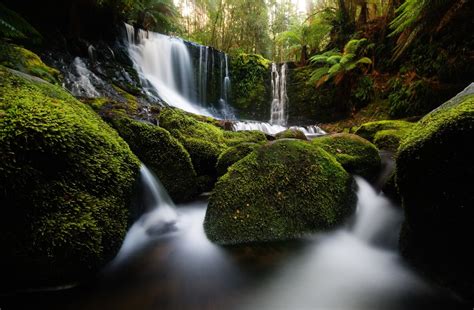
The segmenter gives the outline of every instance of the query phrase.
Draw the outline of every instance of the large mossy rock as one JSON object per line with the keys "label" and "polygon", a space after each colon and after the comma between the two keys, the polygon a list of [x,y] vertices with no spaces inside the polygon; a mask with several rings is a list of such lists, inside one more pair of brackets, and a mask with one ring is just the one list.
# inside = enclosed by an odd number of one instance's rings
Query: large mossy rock
{"label": "large mossy rock", "polygon": [[372,180],[375,178],[381,167],[381,160],[378,149],[370,142],[356,135],[344,133],[330,135],[316,138],[311,142],[321,147],[334,156],[339,163],[349,172],[353,174],[359,175],[367,179]]}
{"label": "large mossy rock", "polygon": [[225,143],[229,146],[234,146],[238,145],[242,143],[255,143],[262,144],[267,142],[267,137],[263,132],[254,130],[248,131],[224,131],[224,135]]}
{"label": "large mossy rock", "polygon": [[199,120],[185,112],[177,109],[168,108],[161,110],[159,121],[160,126],[169,131],[175,138],[179,140],[190,154],[192,162],[197,174],[200,176],[216,177],[217,173],[215,167],[219,156],[227,147],[222,129],[210,123]]}
{"label": "large mossy rock", "polygon": [[194,196],[197,192],[196,183],[196,173],[192,164],[190,155],[178,140],[173,137],[168,131],[155,125],[134,120],[125,116],[113,118],[111,122],[120,135],[129,145],[132,150],[144,164],[154,172],[166,189],[174,201],[180,202],[188,200]]}
{"label": "large mossy rock", "polygon": [[297,237],[306,233],[329,229],[341,223],[353,209],[355,202],[355,194],[353,188],[353,179],[330,154],[314,144],[297,140],[280,140],[263,146],[230,167],[227,173],[219,179],[211,196],[204,223],[205,232],[210,240],[219,244],[231,244],[288,239]]}
{"label": "large mossy rock", "polygon": [[[379,121],[365,123],[356,129],[354,133],[360,136],[369,141],[374,142],[377,133],[382,132],[386,135],[387,134],[394,134],[394,132],[398,131],[400,135],[404,135],[410,131],[414,125],[414,123],[409,122],[401,120],[385,120]],[[381,139],[379,134],[378,139]],[[390,132],[386,131],[390,130]]]}
{"label": "large mossy rock", "polygon": [[75,99],[61,88],[37,79],[14,73],[0,67],[0,242],[2,253],[0,257],[0,270],[3,285],[10,287],[54,284],[79,280],[94,273],[116,254],[126,233],[129,213],[128,206],[130,197],[138,175],[140,163],[120,136],[88,107]]}
{"label": "large mossy rock", "polygon": [[249,154],[254,150],[260,146],[260,144],[254,143],[243,143],[229,148],[225,151],[219,156],[216,168],[217,170],[218,176],[224,175],[227,171],[229,167]]}
{"label": "large mossy rock", "polygon": [[474,255],[472,249],[474,238],[472,230],[474,226],[474,164],[474,149],[472,145],[474,134],[474,95],[465,98],[457,105],[440,109],[429,114],[416,124],[400,146],[396,160],[396,183],[402,200],[406,218],[401,236],[401,249],[404,255],[422,269],[442,283],[458,290],[458,292],[474,301]]}
{"label": "large mossy rock", "polygon": [[305,134],[300,130],[294,128],[290,128],[276,134],[275,137],[277,139],[293,139],[308,140]]}

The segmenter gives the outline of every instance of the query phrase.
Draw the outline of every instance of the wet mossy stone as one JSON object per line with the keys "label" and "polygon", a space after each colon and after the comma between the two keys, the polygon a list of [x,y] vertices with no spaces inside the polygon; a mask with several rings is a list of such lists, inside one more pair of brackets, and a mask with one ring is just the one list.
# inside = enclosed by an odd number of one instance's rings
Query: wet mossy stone
{"label": "wet mossy stone", "polygon": [[129,145],[132,150],[145,165],[154,172],[166,189],[174,201],[180,202],[188,200],[194,196],[197,192],[196,183],[197,185],[196,174],[189,154],[179,141],[172,136],[168,131],[155,125],[138,121],[127,117],[120,116],[111,120],[111,122],[120,135]]}
{"label": "wet mossy stone", "polygon": [[159,125],[171,133],[174,137],[180,141],[189,153],[197,175],[201,176],[204,175],[213,177],[217,177],[216,166],[217,160],[219,156],[227,147],[224,136],[223,130],[209,123],[200,121],[187,113],[178,109],[166,108],[160,112]]}
{"label": "wet mossy stone", "polygon": [[218,158],[222,151],[222,149],[214,144],[208,141],[202,139],[186,137],[183,141],[183,145],[189,153],[194,167],[198,175],[216,176],[216,166]]}
{"label": "wet mossy stone", "polygon": [[305,134],[300,130],[294,128],[290,128],[288,129],[283,131],[276,134],[276,139],[293,139],[308,140]]}
{"label": "wet mossy stone", "polygon": [[397,150],[403,138],[408,134],[411,129],[411,127],[407,128],[382,130],[377,132],[374,137],[373,143],[380,149],[393,151]]}
{"label": "wet mossy stone", "polygon": [[262,146],[230,167],[227,173],[219,179],[210,198],[204,224],[205,232],[210,240],[219,244],[233,244],[277,240],[291,239],[308,233],[330,229],[341,223],[353,211],[356,198],[353,186],[353,179],[332,156],[321,148],[311,143],[297,140],[279,140]]}
{"label": "wet mossy stone", "polygon": [[381,160],[378,149],[371,143],[365,139],[353,134],[343,133],[330,135],[316,138],[312,142],[313,144],[318,145],[334,156],[339,163],[350,173],[361,176],[369,180],[373,180],[379,171],[381,166]]}
{"label": "wet mossy stone", "polygon": [[254,130],[248,131],[223,131],[225,142],[228,146],[234,146],[238,145],[242,143],[255,143],[262,144],[267,142],[267,137],[263,132]]}
{"label": "wet mossy stone", "polygon": [[2,45],[0,52],[0,64],[5,66],[40,78],[51,83],[60,85],[61,80],[61,74],[57,69],[50,67],[43,63],[39,56],[31,51],[19,46],[7,44],[8,45]]}
{"label": "wet mossy stone", "polygon": [[472,231],[474,224],[474,167],[473,163],[474,151],[472,144],[474,133],[474,95],[465,98],[457,105],[432,112],[419,121],[401,143],[396,159],[396,183],[402,200],[405,213],[404,231],[401,235],[401,249],[403,254],[423,270],[443,284],[455,289],[462,295],[474,302],[474,255],[472,249],[474,238]]}
{"label": "wet mossy stone", "polygon": [[2,275],[2,284],[8,287],[46,285],[78,281],[96,272],[117,253],[126,234],[129,212],[129,201],[138,176],[140,163],[124,140],[89,107],[81,103],[61,88],[43,81],[16,74],[0,66],[0,245],[3,249],[0,258],[0,271]]}
{"label": "wet mossy stone", "polygon": [[372,142],[374,142],[375,135],[380,131],[389,130],[409,130],[413,127],[414,123],[409,122],[401,120],[385,120],[381,121],[370,122],[363,124],[355,130],[355,134],[360,136]]}
{"label": "wet mossy stone", "polygon": [[228,148],[225,152],[221,153],[218,159],[216,169],[219,177],[223,175],[227,172],[227,169],[235,163],[243,158],[252,152],[252,151],[261,146],[260,144],[254,143],[242,143],[235,146]]}

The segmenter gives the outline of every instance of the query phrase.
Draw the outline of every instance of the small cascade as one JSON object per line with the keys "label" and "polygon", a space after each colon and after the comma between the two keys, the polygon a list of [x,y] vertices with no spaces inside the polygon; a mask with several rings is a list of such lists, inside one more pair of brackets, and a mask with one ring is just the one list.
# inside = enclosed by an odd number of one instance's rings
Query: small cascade
{"label": "small cascade", "polygon": [[224,119],[235,119],[235,115],[229,103],[230,91],[231,84],[229,72],[228,59],[228,55],[223,53],[220,54],[221,59],[220,64],[220,96],[219,103],[220,113]]}
{"label": "small cascade", "polygon": [[275,125],[286,126],[288,121],[287,108],[288,99],[286,85],[286,75],[288,67],[286,63],[282,64],[279,73],[277,64],[273,63],[271,77],[272,75],[272,82],[271,80],[273,98],[272,99],[270,124]]}
{"label": "small cascade", "polygon": [[280,125],[273,124],[263,122],[243,121],[233,122],[232,127],[234,131],[255,130],[261,131],[265,133],[270,135],[274,135],[280,132],[290,128],[299,130],[303,132],[308,138],[324,135],[327,133],[317,126],[295,126],[287,127]]}
{"label": "small cascade", "polygon": [[202,106],[207,104],[207,97],[208,77],[209,55],[209,47],[205,46],[199,46],[199,60],[198,83],[198,90],[199,100]]}
{"label": "small cascade", "polygon": [[69,70],[66,79],[66,86],[71,92],[75,97],[92,98],[99,97],[100,94],[95,87],[94,84],[103,84],[103,81],[87,68],[86,64],[84,62],[80,57],[76,57],[71,65],[71,70]]}
{"label": "small cascade", "polygon": [[145,213],[133,225],[130,229],[124,241],[117,258],[119,259],[136,250],[146,243],[150,237],[158,237],[176,230],[178,217],[174,204],[172,200],[161,183],[145,165],[142,165],[140,171],[140,178],[144,193],[142,198],[145,204]]}
{"label": "small cascade", "polygon": [[286,63],[282,64],[279,70],[277,64],[273,63],[272,68],[271,77],[272,93],[271,114],[269,123],[250,121],[240,121],[233,123],[233,131],[252,130],[258,130],[270,135],[274,135],[289,128],[302,131],[306,136],[310,138],[326,134],[322,129],[317,126],[293,126],[289,127],[287,126],[288,120],[288,100],[286,83],[287,85],[287,75],[288,67]]}

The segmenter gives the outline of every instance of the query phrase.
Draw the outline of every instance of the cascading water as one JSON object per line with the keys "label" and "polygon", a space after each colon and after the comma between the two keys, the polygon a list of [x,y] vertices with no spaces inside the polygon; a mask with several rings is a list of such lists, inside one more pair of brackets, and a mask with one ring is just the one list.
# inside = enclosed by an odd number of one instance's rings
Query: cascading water
{"label": "cascading water", "polygon": [[233,130],[237,131],[246,130],[258,130],[271,135],[274,135],[289,128],[301,131],[308,137],[313,137],[326,134],[322,129],[317,126],[308,126],[304,127],[300,126],[295,126],[287,127],[288,119],[288,105],[289,99],[287,95],[287,76],[288,66],[286,63],[282,64],[279,71],[277,63],[272,63],[271,79],[272,91],[272,98],[270,116],[270,123],[250,121],[241,121],[233,123]]}
{"label": "cascading water", "polygon": [[228,54],[221,54],[220,69],[221,76],[220,81],[221,81],[220,90],[220,94],[219,105],[220,113],[224,119],[235,119],[235,115],[229,103],[229,96],[231,84],[229,73],[228,58]]}
{"label": "cascading water", "polygon": [[278,71],[278,67],[276,63],[272,63],[272,74],[271,72],[272,80],[272,91],[273,97],[271,107],[271,113],[270,124],[275,125],[286,126],[288,118],[287,115],[287,106],[288,98],[286,90],[286,74],[288,67],[286,63],[282,64],[281,67],[280,72]]}
{"label": "cascading water", "polygon": [[163,100],[166,103],[192,113],[210,115],[210,113],[203,107],[199,105],[194,78],[194,72],[190,55],[185,42],[181,39],[139,29],[135,30],[133,26],[126,24],[129,54],[139,75],[144,89],[150,97]]}
{"label": "cascading water", "polygon": [[94,73],[89,70],[84,62],[80,57],[76,57],[71,65],[71,69],[69,69],[66,78],[67,87],[75,97],[94,98],[100,96],[99,92],[95,88],[93,83],[98,84],[104,83]]}
{"label": "cascading water", "polygon": [[143,189],[143,197],[145,213],[140,218],[130,229],[117,256],[116,261],[120,261],[125,257],[145,244],[150,237],[162,235],[176,230],[176,226],[178,217],[174,204],[163,186],[148,168],[143,163],[140,170],[141,182]]}

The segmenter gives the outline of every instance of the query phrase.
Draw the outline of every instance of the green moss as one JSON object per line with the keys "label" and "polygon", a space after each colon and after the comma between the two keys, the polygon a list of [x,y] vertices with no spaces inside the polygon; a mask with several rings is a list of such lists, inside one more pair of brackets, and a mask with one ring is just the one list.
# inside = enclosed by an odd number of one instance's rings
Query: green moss
{"label": "green moss", "polygon": [[222,151],[222,149],[210,142],[202,139],[194,138],[184,138],[183,144],[186,149],[189,153],[194,167],[198,175],[202,176],[203,175],[215,177],[217,175],[216,170],[216,166],[218,158]]}
{"label": "green moss", "polygon": [[168,130],[174,136],[179,139],[185,137],[201,139],[222,147],[225,146],[224,134],[222,130],[216,126],[199,120],[185,112],[178,109],[166,108],[160,112],[159,125]]}
{"label": "green moss", "polygon": [[276,134],[276,139],[293,139],[308,140],[305,134],[301,131],[297,129],[291,128],[288,129],[283,131]]}
{"label": "green moss", "polygon": [[385,120],[381,121],[370,122],[363,124],[355,130],[355,134],[360,136],[372,142],[374,141],[375,136],[377,132],[384,130],[409,130],[413,127],[413,123],[405,121],[399,120]]}
{"label": "green moss", "polygon": [[217,162],[216,169],[219,177],[223,175],[227,172],[227,169],[235,163],[249,154],[255,149],[261,145],[254,143],[242,143],[235,146],[231,147],[222,153],[220,155]]}
{"label": "green moss", "polygon": [[[309,83],[309,78],[313,69],[310,65],[289,70],[287,78],[287,92],[290,102],[288,112],[288,121],[293,124],[308,125],[312,125],[318,122],[329,122],[337,120],[343,116],[339,110],[337,102],[338,87],[326,85],[317,88],[313,83]],[[267,111],[271,111],[269,107]]]}
{"label": "green moss", "polygon": [[45,82],[12,73],[0,66],[0,244],[4,250],[0,262],[3,281],[11,286],[37,283],[48,284],[76,280],[95,272],[116,254],[126,233],[128,218],[128,201],[138,175],[139,162],[122,139],[87,106],[79,102],[63,89]]}
{"label": "green moss", "polygon": [[235,146],[245,142],[250,143],[256,143],[260,144],[268,142],[267,141],[267,139],[264,133],[260,131],[224,131],[224,135],[225,143],[229,146]]}
{"label": "green moss", "polygon": [[224,137],[223,130],[209,123],[200,121],[184,112],[177,109],[166,108],[161,111],[159,120],[160,126],[166,129],[176,138],[180,141],[189,153],[195,169],[198,175],[216,176],[216,167],[217,159],[221,152],[227,148]]}
{"label": "green moss", "polygon": [[313,140],[312,143],[321,147],[334,156],[339,163],[350,173],[362,176],[368,179],[373,179],[377,174],[381,166],[381,159],[377,148],[370,142],[356,135],[345,133],[331,135],[320,137]]}
{"label": "green moss", "polygon": [[328,229],[340,224],[353,209],[356,197],[352,188],[353,181],[351,177],[332,156],[314,144],[297,140],[279,140],[261,147],[230,167],[227,173],[219,179],[211,196],[204,223],[206,233],[211,241],[221,244],[228,244],[288,239],[310,232]]}
{"label": "green moss", "polygon": [[232,86],[232,96],[231,100],[233,107],[237,109],[239,116],[244,119],[248,119],[265,120],[269,117],[268,112],[270,108],[271,100],[270,70],[269,67],[272,62],[259,55],[249,54],[241,54],[231,58]]}
{"label": "green moss", "polygon": [[474,256],[469,246],[474,243],[472,231],[474,224],[474,198],[472,194],[474,174],[472,138],[474,134],[474,96],[470,95],[457,105],[430,113],[417,123],[403,140],[399,148],[396,160],[396,183],[402,200],[405,213],[405,234],[401,235],[403,253],[425,271],[445,284],[457,289],[466,296],[474,299],[474,289],[472,282]]}
{"label": "green moss", "polygon": [[411,128],[403,128],[399,129],[392,129],[382,130],[377,132],[374,137],[374,144],[380,149],[395,151],[397,150],[403,138],[410,132]]}
{"label": "green moss", "polygon": [[164,129],[154,125],[141,122],[125,117],[116,117],[110,121],[121,136],[129,145],[132,150],[146,166],[154,172],[175,202],[188,200],[194,196],[197,192],[196,183],[196,173],[193,167],[190,156],[180,142],[173,137],[169,132]]}
{"label": "green moss", "polygon": [[29,50],[19,46],[9,45],[0,56],[0,64],[13,69],[38,77],[47,81],[54,84],[60,84],[61,80],[61,76],[59,71],[55,69],[50,67],[43,63],[39,56]]}

